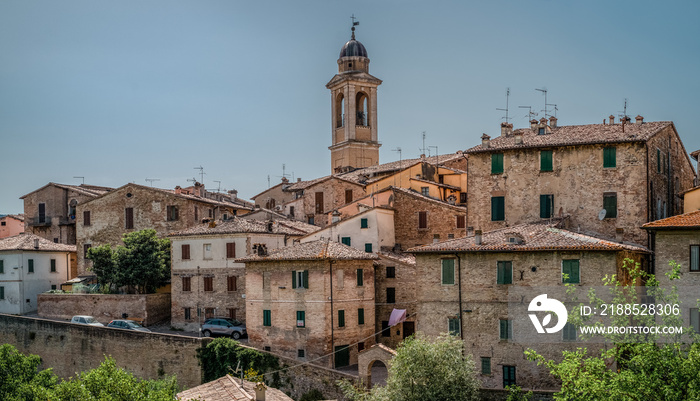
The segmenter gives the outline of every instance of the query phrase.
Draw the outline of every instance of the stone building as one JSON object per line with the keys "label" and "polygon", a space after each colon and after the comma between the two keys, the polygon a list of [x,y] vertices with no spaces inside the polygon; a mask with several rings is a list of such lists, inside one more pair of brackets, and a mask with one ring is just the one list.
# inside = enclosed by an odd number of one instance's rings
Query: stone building
{"label": "stone building", "polygon": [[0,239],[5,238],[16,235],[21,233],[25,231],[24,222],[24,215],[20,214],[14,215],[12,214],[0,216]]}
{"label": "stone building", "polygon": [[38,310],[37,295],[50,290],[60,289],[60,285],[71,278],[70,273],[70,266],[75,262],[76,254],[76,245],[70,245],[55,243],[37,235],[22,233],[11,237],[0,239],[0,313],[20,315]]}
{"label": "stone building", "polygon": [[[286,177],[283,177],[280,183],[265,190],[258,194],[251,197],[256,207],[258,207],[277,211],[277,209],[281,210],[283,204],[294,199],[295,199],[295,193],[287,190],[288,187],[292,185]],[[301,182],[300,178],[297,182]]]}
{"label": "stone building", "polygon": [[489,231],[528,222],[546,221],[554,217],[568,217],[572,230],[603,238],[623,240],[646,245],[648,241],[646,233],[639,227],[646,222],[681,213],[683,209],[682,200],[676,195],[693,186],[695,171],[672,122],[645,122],[639,115],[634,124],[624,119],[622,123],[615,123],[611,115],[610,123],[572,126],[558,126],[554,117],[549,120],[531,121],[531,128],[512,130],[512,125],[503,123],[500,137],[492,139],[484,133],[481,145],[468,149],[468,226],[478,230]]}
{"label": "stone building", "polygon": [[327,176],[312,180],[298,182],[288,187],[285,191],[294,193],[294,200],[285,203],[283,213],[293,219],[299,220],[322,227],[328,225],[327,214],[339,206],[351,202],[355,199],[365,196],[365,190],[362,184],[334,176]]}
{"label": "stone building", "polygon": [[236,258],[246,257],[265,250],[271,250],[288,246],[307,232],[270,221],[247,220],[242,218],[233,218],[222,222],[212,221],[169,234],[172,243],[171,252],[171,326],[191,331],[197,331],[205,318],[216,316],[224,316],[245,322],[245,296],[246,292],[244,263],[236,262]]}
{"label": "stone building", "polygon": [[513,340],[521,335],[513,325],[514,318],[527,321],[527,328],[534,331],[526,316],[527,312],[514,317],[509,311],[509,301],[528,305],[530,297],[525,301],[517,294],[537,291],[544,287],[551,293],[553,287],[564,290],[565,272],[567,282],[585,291],[592,286],[600,286],[603,276],[620,273],[625,257],[645,264],[646,248],[607,241],[557,228],[555,224],[540,223],[519,225],[499,229],[483,234],[441,242],[408,250],[416,255],[416,277],[421,277],[421,284],[414,289],[417,307],[416,330],[432,336],[448,332],[462,337],[467,353],[473,356],[477,365],[481,367],[480,379],[485,388],[501,388],[513,383],[527,388],[554,389],[559,385],[553,381],[548,371],[525,358],[523,351],[530,347],[550,359],[561,358],[562,350],[572,350],[581,345],[574,342],[576,334],[566,330],[552,335],[559,336],[554,343],[525,343]]}
{"label": "stone building", "polygon": [[112,188],[81,184],[81,185],[69,185],[53,183],[48,184],[21,197],[24,202],[25,232],[34,234],[53,242],[72,245],[76,245],[76,217],[77,205],[81,204],[109,192]]}
{"label": "stone building", "polygon": [[326,240],[303,243],[272,251],[267,254],[249,256],[238,260],[245,263],[246,285],[246,319],[250,345],[289,357],[337,368],[357,363],[357,353],[374,344],[375,320],[374,261],[379,258],[374,254],[362,251],[334,242]]}
{"label": "stone building", "polygon": [[78,205],[76,217],[77,225],[78,271],[83,275],[88,269],[90,261],[85,258],[88,248],[109,243],[114,246],[122,244],[123,234],[144,229],[155,229],[160,237],[172,232],[199,225],[204,220],[226,220],[235,216],[242,215],[252,210],[250,203],[237,199],[234,194],[223,194],[206,192],[203,185],[197,183],[194,187],[168,190],[144,186],[131,183]]}

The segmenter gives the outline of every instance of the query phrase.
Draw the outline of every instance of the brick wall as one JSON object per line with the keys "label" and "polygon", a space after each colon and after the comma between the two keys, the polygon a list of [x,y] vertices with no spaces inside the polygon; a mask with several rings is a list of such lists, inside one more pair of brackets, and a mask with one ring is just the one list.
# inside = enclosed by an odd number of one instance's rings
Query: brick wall
{"label": "brick wall", "polygon": [[170,319],[170,292],[160,294],[38,294],[38,315],[43,318],[70,320],[73,315],[90,315],[94,317],[100,322],[106,325],[113,319],[121,319],[124,312],[131,318],[144,319],[144,325],[150,325]]}
{"label": "brick wall", "polygon": [[[415,264],[403,263],[393,258],[384,256],[380,253],[381,259],[375,269],[375,287],[376,313],[375,332],[381,332],[383,321],[389,321],[393,309],[405,309],[407,314],[407,325],[415,325],[416,317],[416,292],[420,283],[417,278]],[[378,335],[377,341],[392,348],[396,348],[406,335],[411,333],[404,333],[404,324],[399,324],[389,330]],[[387,288],[393,288],[395,295],[395,303],[387,303]],[[387,267],[394,267],[395,278],[387,278]]]}
{"label": "brick wall", "polygon": [[[440,242],[447,240],[451,234],[458,238],[466,236],[466,229],[457,229],[457,216],[465,216],[466,208],[449,205],[443,202],[423,198],[419,195],[408,194],[395,189],[394,194],[395,198],[393,206],[395,210],[395,231],[396,243],[401,245],[402,250],[410,247],[424,245],[433,243],[436,234]],[[419,214],[422,210],[427,212],[427,229],[419,228]]]}

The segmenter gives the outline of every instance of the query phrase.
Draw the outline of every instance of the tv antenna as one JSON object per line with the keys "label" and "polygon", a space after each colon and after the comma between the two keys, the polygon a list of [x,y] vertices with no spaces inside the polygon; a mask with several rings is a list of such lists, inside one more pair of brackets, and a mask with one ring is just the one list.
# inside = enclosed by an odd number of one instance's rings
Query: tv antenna
{"label": "tv antenna", "polygon": [[547,100],[547,92],[548,92],[546,88],[540,88],[542,89],[536,88],[534,89],[541,92],[544,94],[544,102],[545,106],[544,110],[542,110],[544,113],[544,117],[547,118],[549,117],[548,112],[547,105],[548,107]]}
{"label": "tv antenna", "polygon": [[153,187],[153,182],[156,181],[160,181],[160,179],[146,178],[145,181],[149,182],[150,186]]}
{"label": "tv antenna", "polygon": [[557,113],[558,109],[557,104],[546,104],[549,106],[553,106],[554,108],[554,115],[555,119],[557,117]]}
{"label": "tv antenna", "polygon": [[213,180],[213,182],[218,183],[217,193],[218,192],[222,191],[221,190],[221,181]]}
{"label": "tv antenna", "polygon": [[538,113],[532,111],[532,107],[530,106],[517,106],[520,108],[524,108],[528,109],[528,115],[527,115],[523,117],[528,117],[528,120],[530,120],[538,115]]}
{"label": "tv antenna", "polygon": [[204,184],[203,183],[203,175],[205,174],[204,172],[204,168],[200,165],[199,167],[195,167],[193,168],[200,171],[200,183]]}
{"label": "tv antenna", "polygon": [[438,146],[428,146],[428,149],[435,148],[436,162],[436,166],[437,166],[439,161],[439,157]]}
{"label": "tv antenna", "polygon": [[627,121],[627,110],[628,100],[626,97],[624,100],[624,108],[622,114],[618,116],[625,122]]}
{"label": "tv antenna", "polygon": [[[401,170],[402,168],[402,151],[401,147],[397,147],[394,149],[391,150],[399,153],[399,166]],[[399,178],[400,180],[399,187],[401,187],[401,173],[399,173]]]}
{"label": "tv antenna", "polygon": [[196,178],[190,178],[192,179],[187,179],[188,182],[192,182],[193,184],[197,182]]}
{"label": "tv antenna", "polygon": [[84,186],[84,181],[85,177],[83,176],[75,176],[72,178],[78,178],[82,179],[82,183]]}
{"label": "tv antenna", "polygon": [[506,95],[506,107],[505,109],[499,108],[495,109],[501,111],[505,111],[506,114],[505,117],[502,117],[503,120],[504,118],[507,124],[509,121],[509,102],[510,88],[507,88]]}
{"label": "tv antenna", "polygon": [[421,150],[421,154],[425,155],[426,153],[425,138],[426,140],[426,131],[422,131],[422,141],[423,145]]}
{"label": "tv antenna", "polygon": [[270,176],[268,173],[267,178],[268,183],[268,187],[269,189],[271,185],[270,182]]}

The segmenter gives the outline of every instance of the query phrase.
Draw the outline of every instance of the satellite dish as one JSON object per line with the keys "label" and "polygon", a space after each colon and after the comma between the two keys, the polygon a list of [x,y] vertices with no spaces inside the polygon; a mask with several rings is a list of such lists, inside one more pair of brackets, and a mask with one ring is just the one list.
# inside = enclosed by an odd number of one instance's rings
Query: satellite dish
{"label": "satellite dish", "polygon": [[598,214],[598,219],[602,221],[605,218],[606,214],[607,213],[605,209],[602,209]]}

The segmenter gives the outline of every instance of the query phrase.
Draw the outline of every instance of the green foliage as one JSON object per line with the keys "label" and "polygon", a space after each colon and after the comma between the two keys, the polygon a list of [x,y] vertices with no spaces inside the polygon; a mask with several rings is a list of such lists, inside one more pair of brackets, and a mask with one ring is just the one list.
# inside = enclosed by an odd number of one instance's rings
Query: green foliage
{"label": "green foliage", "polygon": [[9,401],[13,401],[38,400],[44,389],[52,389],[56,384],[56,378],[50,369],[42,371],[37,370],[41,362],[39,355],[25,355],[21,353],[14,347],[8,344],[4,344],[0,346],[0,400]]}
{"label": "green foliage", "polygon": [[159,287],[167,283],[170,277],[170,240],[158,238],[155,229],[146,229],[122,235],[124,246],[119,246],[113,250],[110,244],[88,249],[88,258],[93,261],[92,269],[98,277],[98,281],[111,290],[124,286],[134,289],[140,293],[153,293]]}
{"label": "green foliage", "polygon": [[319,401],[327,399],[323,396],[323,395],[321,391],[317,389],[313,389],[303,394],[299,400],[300,401]]}
{"label": "green foliage", "polygon": [[[564,352],[562,361],[547,360],[542,356],[531,350],[526,351],[527,358],[547,367],[552,375],[563,383],[561,389],[554,399],[562,400],[700,400],[700,343],[687,344],[683,342],[694,337],[649,335],[640,342],[640,337],[633,338],[628,335],[616,334],[605,337],[616,345],[608,349],[594,352],[583,348]],[[606,277],[605,284],[610,288],[614,303],[640,303],[638,298],[639,288],[634,286],[635,282],[646,282],[645,291],[653,296],[656,303],[679,304],[676,286],[661,288],[656,278],[642,271],[638,264],[628,260],[623,282],[615,276]],[[621,315],[612,320],[611,325],[625,326],[654,325],[679,327],[683,325],[681,315],[664,315],[659,323],[654,316],[627,316]],[[679,277],[680,266],[671,261],[672,271],[667,275],[671,283]],[[591,290],[588,296],[592,305],[599,305],[603,300]],[[578,319],[577,313],[569,313],[570,318]],[[579,325],[585,321],[575,321]]]}
{"label": "green foliage", "polygon": [[413,401],[436,400],[469,401],[477,399],[480,384],[476,377],[474,361],[469,357],[463,357],[463,342],[458,338],[444,333],[433,342],[422,336],[413,336],[403,341],[397,350],[397,354],[390,362],[386,386],[375,386],[369,391],[355,387],[349,381],[339,381],[338,384],[347,398],[358,401],[379,401],[390,400]]}
{"label": "green foliage", "polygon": [[[242,347],[237,341],[225,337],[221,337],[214,340],[206,346],[197,350],[197,356],[204,373],[204,381],[207,382],[214,380],[227,374],[232,374],[237,367],[240,360],[240,367],[244,372],[253,369],[256,374],[264,374],[271,371],[279,369],[279,360],[270,354],[264,353],[251,348]],[[274,387],[279,383],[279,375],[275,374],[272,378],[268,377]]]}
{"label": "green foliage", "polygon": [[515,385],[511,385],[506,387],[508,394],[506,401],[528,401],[532,400],[533,395],[533,391],[524,392],[519,386]]}

